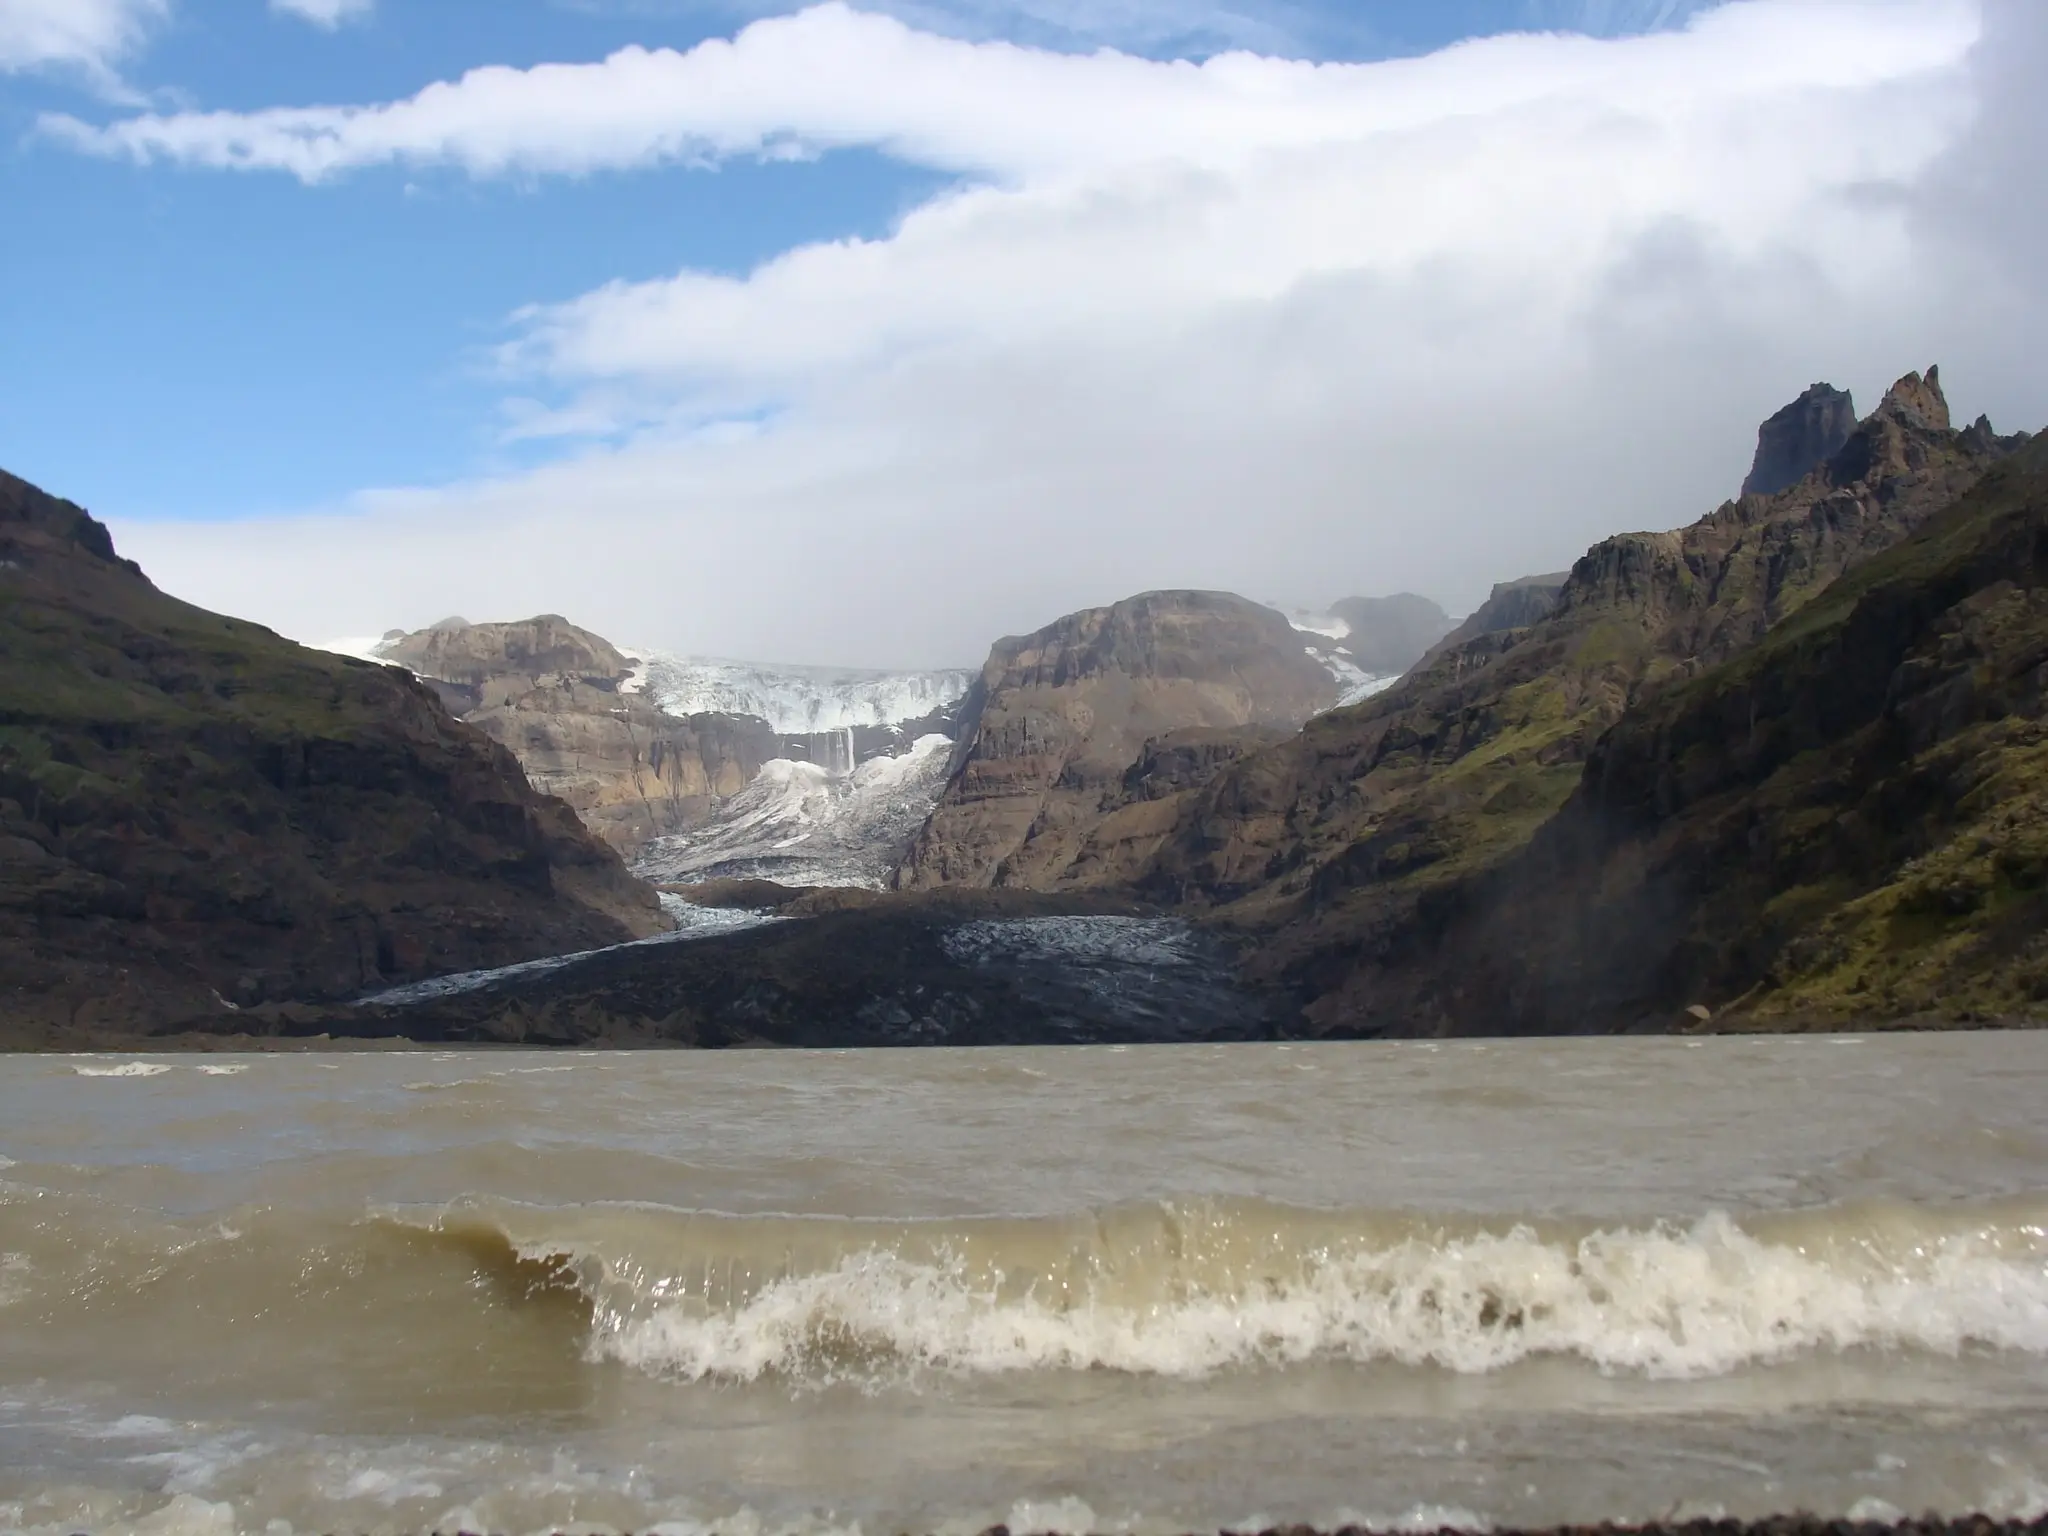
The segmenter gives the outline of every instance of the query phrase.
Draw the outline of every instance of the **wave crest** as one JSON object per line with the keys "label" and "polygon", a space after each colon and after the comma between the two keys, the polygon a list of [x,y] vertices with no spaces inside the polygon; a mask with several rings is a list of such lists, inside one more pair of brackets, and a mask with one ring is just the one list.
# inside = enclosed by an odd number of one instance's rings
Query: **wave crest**
{"label": "wave crest", "polygon": [[921,1370],[971,1374],[1092,1368],[1193,1379],[1227,1369],[1335,1360],[1396,1362],[1474,1375],[1542,1355],[1576,1356],[1604,1370],[1670,1378],[1705,1377],[1818,1349],[1909,1349],[1954,1354],[1970,1346],[2048,1354],[2048,1213],[2032,1206],[1850,1209],[1736,1221],[1724,1215],[1637,1228],[1435,1222],[1411,1216],[1306,1212],[1246,1201],[1111,1210],[1073,1218],[884,1223],[825,1218],[739,1217],[622,1207],[553,1211],[474,1205],[431,1218],[434,1229],[474,1241],[485,1232],[576,1286],[591,1304],[590,1355],[686,1381],[866,1380]]}

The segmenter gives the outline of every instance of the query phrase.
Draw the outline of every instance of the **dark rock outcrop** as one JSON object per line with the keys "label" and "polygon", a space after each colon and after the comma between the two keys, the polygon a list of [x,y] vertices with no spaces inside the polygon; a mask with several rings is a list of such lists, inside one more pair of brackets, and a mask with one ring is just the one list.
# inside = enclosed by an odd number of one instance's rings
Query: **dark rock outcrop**
{"label": "dark rock outcrop", "polygon": [[1950,429],[1934,374],[1903,378],[1824,470],[1774,497],[1745,497],[1674,533],[1620,535],[1594,547],[1575,567],[1545,619],[1443,648],[1384,696],[1313,719],[1299,737],[1235,763],[1187,801],[1139,887],[1161,900],[1191,904],[1265,934],[1250,963],[1256,976],[1293,988],[1305,1007],[1299,1026],[1310,1031],[1399,1032],[1441,1025],[1413,1008],[1448,918],[1489,874],[1520,852],[1576,791],[1596,742],[1633,707],[1751,649],[1773,626],[1788,622],[1839,577],[1900,542],[1968,489],[2019,440]]}
{"label": "dark rock outcrop", "polygon": [[1332,605],[1330,612],[1350,628],[1340,645],[1359,669],[1376,677],[1393,677],[1405,672],[1452,629],[1452,620],[1439,604],[1430,599],[1408,592],[1385,597],[1349,597]]}
{"label": "dark rock outcrop", "polygon": [[208,613],[160,593],[83,510],[0,473],[0,1028],[10,1044],[60,1043],[80,1031],[212,1018],[224,1025],[267,1002],[341,997],[374,986],[643,936],[666,927],[655,896],[560,801],[535,793],[506,750],[451,717],[431,692],[401,671],[304,649],[258,626]]}
{"label": "dark rock outcrop", "polygon": [[[1761,424],[1753,466],[1741,489],[1742,496],[1771,496],[1790,488],[1836,455],[1848,440],[1857,423],[1852,396],[1825,383],[1817,383]],[[1941,428],[1949,426],[1944,411]]]}
{"label": "dark rock outcrop", "polygon": [[962,708],[961,730],[944,794],[896,873],[898,887],[1003,886],[1043,890],[1071,884],[1113,883],[1127,877],[1171,822],[1156,800],[1140,811],[1145,827],[1110,827],[1111,849],[1098,836],[1111,814],[1132,803],[1125,778],[1153,741],[1176,731],[1295,727],[1338,697],[1335,682],[1279,612],[1228,593],[1151,592],[1104,608],[1075,613],[1032,635],[1000,640]]}

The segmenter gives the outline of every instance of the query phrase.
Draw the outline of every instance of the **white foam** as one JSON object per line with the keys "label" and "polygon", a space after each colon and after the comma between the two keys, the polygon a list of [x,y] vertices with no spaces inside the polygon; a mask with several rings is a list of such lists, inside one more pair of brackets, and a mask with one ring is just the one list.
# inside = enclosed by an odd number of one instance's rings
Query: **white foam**
{"label": "white foam", "polygon": [[736,1304],[714,1308],[616,1292],[617,1266],[598,1287],[593,1352],[651,1372],[694,1380],[754,1380],[769,1374],[832,1378],[912,1368],[967,1373],[1103,1369],[1190,1379],[1245,1366],[1286,1366],[1321,1359],[1391,1361],[1470,1374],[1491,1372],[1538,1355],[1576,1356],[1603,1369],[1660,1378],[1702,1378],[1816,1349],[1908,1348],[1952,1355],[1971,1345],[2048,1355],[2048,1241],[2039,1230],[1917,1232],[1902,1248],[1874,1235],[1817,1248],[1764,1242],[1720,1215],[1686,1228],[1599,1231],[1569,1242],[1529,1231],[1303,1250],[1248,1263],[1183,1267],[1109,1300],[1088,1280],[1050,1271],[1023,1294],[997,1287],[985,1269],[910,1259],[882,1247],[849,1253],[829,1268],[776,1278]]}
{"label": "white foam", "polygon": [[171,1065],[136,1061],[112,1066],[90,1065],[74,1065],[73,1070],[78,1076],[92,1078],[147,1078],[166,1074],[172,1070]]}
{"label": "white foam", "polygon": [[221,1077],[239,1075],[249,1070],[247,1064],[202,1064],[195,1069],[203,1075]]}

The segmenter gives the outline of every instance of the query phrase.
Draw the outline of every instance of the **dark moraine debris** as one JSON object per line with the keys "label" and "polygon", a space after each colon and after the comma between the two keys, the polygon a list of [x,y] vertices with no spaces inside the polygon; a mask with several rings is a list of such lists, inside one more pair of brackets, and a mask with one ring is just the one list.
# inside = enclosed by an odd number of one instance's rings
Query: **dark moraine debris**
{"label": "dark moraine debris", "polygon": [[547,971],[524,970],[461,991],[404,1003],[374,1000],[349,1008],[279,1010],[248,1026],[284,1036],[576,1046],[777,1046],[811,1048],[1141,1043],[1272,1038],[1271,1002],[1235,981],[1236,956],[1223,939],[1155,909],[1111,897],[1005,891],[859,894],[843,904],[821,891],[783,908],[797,917],[712,936],[633,945],[574,957]]}

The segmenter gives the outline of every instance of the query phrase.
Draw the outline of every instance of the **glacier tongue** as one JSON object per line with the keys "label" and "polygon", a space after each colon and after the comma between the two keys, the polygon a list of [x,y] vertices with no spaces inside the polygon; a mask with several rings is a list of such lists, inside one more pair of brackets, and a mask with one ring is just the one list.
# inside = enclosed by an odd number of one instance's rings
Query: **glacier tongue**
{"label": "glacier tongue", "polygon": [[783,734],[819,733],[864,726],[883,727],[924,719],[959,703],[976,675],[968,670],[893,673],[796,666],[780,666],[676,656],[656,651],[630,651],[645,659],[623,689],[642,693],[663,712],[677,716],[710,713],[755,716]]}
{"label": "glacier tongue", "polygon": [[766,764],[752,783],[723,802],[704,825],[654,840],[634,861],[634,872],[646,879],[681,883],[723,877],[772,879],[788,885],[881,887],[901,854],[933,808],[945,782],[952,742],[945,735],[927,734],[900,756],[871,758],[848,775],[835,775],[815,764],[779,759]]}

